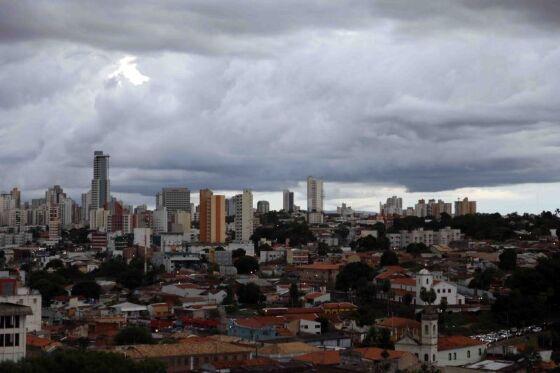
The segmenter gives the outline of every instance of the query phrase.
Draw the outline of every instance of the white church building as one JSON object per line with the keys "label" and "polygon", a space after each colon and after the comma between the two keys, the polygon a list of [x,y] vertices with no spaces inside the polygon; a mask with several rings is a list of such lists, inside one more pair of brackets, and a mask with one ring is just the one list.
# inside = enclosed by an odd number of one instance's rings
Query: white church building
{"label": "white church building", "polygon": [[437,298],[433,304],[437,305],[441,304],[442,299],[446,300],[448,305],[460,305],[465,303],[465,297],[457,292],[457,286],[453,283],[440,280],[434,280],[433,274],[426,269],[422,269],[416,276],[416,282],[415,291],[416,295],[415,300],[417,305],[425,305],[420,296],[422,288],[428,290],[434,289]]}
{"label": "white church building", "polygon": [[395,343],[395,350],[413,353],[420,361],[429,364],[439,366],[459,366],[474,363],[483,360],[486,354],[487,347],[485,343],[465,336],[439,336],[438,329],[438,314],[430,309],[426,309],[422,315],[420,339],[414,338],[407,334]]}
{"label": "white church building", "polygon": [[426,269],[419,271],[414,278],[405,273],[403,268],[403,271],[396,271],[392,273],[382,273],[378,278],[390,281],[392,293],[392,300],[398,302],[404,302],[404,298],[408,295],[412,301],[410,302],[419,306],[425,305],[420,296],[423,287],[429,291],[433,288],[436,295],[436,300],[432,303],[439,306],[444,298],[449,306],[465,305],[465,297],[457,292],[457,285],[453,283],[434,276],[435,275]]}

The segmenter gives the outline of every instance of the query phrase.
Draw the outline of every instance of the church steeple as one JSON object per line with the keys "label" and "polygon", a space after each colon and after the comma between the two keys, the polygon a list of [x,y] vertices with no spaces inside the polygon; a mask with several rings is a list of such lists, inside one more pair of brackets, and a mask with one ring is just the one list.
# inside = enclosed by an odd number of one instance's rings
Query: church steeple
{"label": "church steeple", "polygon": [[438,313],[430,306],[424,309],[421,320],[421,344],[422,348],[421,349],[424,355],[420,358],[423,362],[434,363],[437,361],[438,341]]}

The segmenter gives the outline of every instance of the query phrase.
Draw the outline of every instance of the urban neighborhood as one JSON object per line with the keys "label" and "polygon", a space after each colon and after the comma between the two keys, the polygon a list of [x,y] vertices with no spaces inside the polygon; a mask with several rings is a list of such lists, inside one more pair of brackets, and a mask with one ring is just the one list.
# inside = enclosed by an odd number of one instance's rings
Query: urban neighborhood
{"label": "urban neighborhood", "polygon": [[102,365],[125,364],[144,371],[189,372],[321,371],[452,372],[510,372],[555,370],[560,357],[559,280],[560,262],[557,231],[560,227],[560,210],[538,214],[489,214],[477,212],[477,202],[464,197],[452,202],[424,198],[408,208],[397,195],[381,203],[378,212],[359,212],[343,202],[335,211],[324,210],[324,180],[308,176],[306,201],[297,201],[292,190],[282,190],[282,210],[272,210],[267,200],[254,201],[251,188],[230,197],[202,188],[194,204],[188,187],[164,187],[154,197],[153,209],[145,205],[133,206],[112,196],[110,180],[110,156],[102,151],[94,151],[90,189],[76,202],[57,184],[45,191],[44,198],[26,200],[17,187],[0,195],[0,370],[8,371],[20,364],[46,364],[47,359],[90,359]]}

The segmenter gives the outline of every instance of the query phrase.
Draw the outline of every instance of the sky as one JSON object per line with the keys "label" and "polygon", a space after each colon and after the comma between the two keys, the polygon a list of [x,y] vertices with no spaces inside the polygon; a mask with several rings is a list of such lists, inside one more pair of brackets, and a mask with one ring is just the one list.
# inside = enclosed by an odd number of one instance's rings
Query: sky
{"label": "sky", "polygon": [[89,189],[94,149],[111,154],[111,188],[114,195],[128,203],[154,205],[154,194],[164,186],[188,186],[192,191],[207,187],[230,196],[245,187],[254,190],[255,200],[268,199],[273,208],[281,208],[281,189],[294,189],[297,203],[305,208],[305,178],[310,175],[325,179],[326,209],[333,209],[343,201],[359,210],[377,210],[379,202],[394,194],[404,197],[406,206],[421,198],[443,198],[450,201],[467,196],[477,200],[480,212],[537,212],[557,209],[560,180],[560,2],[541,0],[433,0],[428,2],[388,0],[181,1],[139,0],[118,1],[21,0],[0,4],[0,191],[19,186],[25,199],[41,196],[48,187],[58,183],[76,199]]}

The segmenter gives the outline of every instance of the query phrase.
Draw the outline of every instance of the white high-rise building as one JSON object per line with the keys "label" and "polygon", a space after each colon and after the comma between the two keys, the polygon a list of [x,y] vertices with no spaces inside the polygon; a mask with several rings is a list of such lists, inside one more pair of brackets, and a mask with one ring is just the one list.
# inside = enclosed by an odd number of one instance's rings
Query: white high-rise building
{"label": "white high-rise building", "polygon": [[93,177],[91,187],[91,209],[102,208],[110,202],[110,193],[109,170],[109,155],[105,154],[101,151],[94,151],[93,172]]}
{"label": "white high-rise building", "polygon": [[237,195],[234,197],[235,205],[235,241],[241,243],[246,243],[250,242],[254,227],[253,222],[253,196],[251,190],[245,189],[242,194]]}
{"label": "white high-rise building", "polygon": [[74,201],[70,198],[65,198],[59,203],[60,213],[60,218],[61,224],[64,229],[71,229],[73,221]]}
{"label": "white high-rise building", "polygon": [[[403,213],[403,209],[402,198],[395,196],[393,196],[389,198],[388,197],[385,204],[380,203],[380,213],[385,216],[390,215],[402,215]],[[409,212],[406,213],[409,214]]]}
{"label": "white high-rise building", "polygon": [[324,200],[323,181],[310,176],[307,179],[307,200],[308,222],[311,224],[319,224],[323,223],[323,206]]}
{"label": "white high-rise building", "polygon": [[310,176],[307,179],[307,208],[308,212],[323,212],[323,204],[324,198],[323,185],[323,181]]}
{"label": "white high-rise building", "polygon": [[155,210],[153,213],[153,217],[154,233],[157,234],[164,233],[168,232],[168,212],[166,207],[159,207],[161,208]]}

